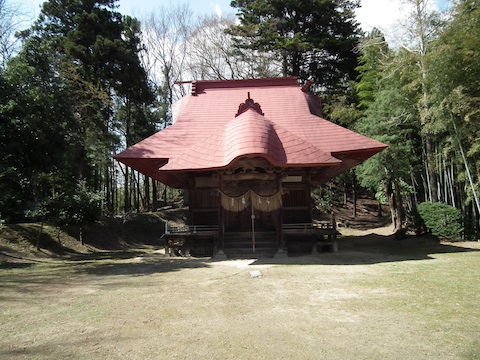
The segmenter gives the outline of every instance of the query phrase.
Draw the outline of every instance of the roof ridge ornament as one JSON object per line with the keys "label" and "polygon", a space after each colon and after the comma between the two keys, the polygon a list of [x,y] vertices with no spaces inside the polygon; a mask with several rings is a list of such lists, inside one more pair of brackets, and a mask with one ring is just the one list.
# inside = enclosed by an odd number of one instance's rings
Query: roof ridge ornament
{"label": "roof ridge ornament", "polygon": [[251,108],[252,109],[258,113],[263,116],[264,114],[262,111],[260,104],[255,102],[254,101],[250,96],[250,92],[247,92],[248,96],[244,103],[240,103],[237,113],[234,117],[237,117],[246,111]]}
{"label": "roof ridge ornament", "polygon": [[314,80],[311,78],[309,78],[305,84],[301,87],[302,92],[308,92],[310,91],[310,87],[314,84]]}

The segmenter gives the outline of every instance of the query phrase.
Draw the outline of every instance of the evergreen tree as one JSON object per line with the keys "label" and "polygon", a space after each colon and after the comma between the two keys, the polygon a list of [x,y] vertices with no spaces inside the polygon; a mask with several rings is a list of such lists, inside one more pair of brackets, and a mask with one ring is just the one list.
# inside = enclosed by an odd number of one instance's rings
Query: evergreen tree
{"label": "evergreen tree", "polygon": [[417,157],[415,153],[415,148],[418,143],[418,128],[415,123],[416,117],[409,103],[408,94],[393,88],[383,90],[379,92],[376,99],[365,113],[365,117],[358,121],[356,127],[359,132],[388,144],[388,148],[358,167],[357,174],[363,187],[375,192],[377,199],[382,202],[386,201],[389,204],[392,218],[392,223],[397,231],[402,231],[406,225],[405,201],[413,192],[411,175],[417,165]]}
{"label": "evergreen tree", "polygon": [[231,2],[231,6],[237,8],[240,24],[230,28],[230,33],[236,36],[238,46],[243,49],[250,50],[257,50],[269,53],[277,54],[282,64],[282,70],[283,76],[297,76],[305,80],[311,78],[315,81],[317,89],[323,94],[342,93],[348,86],[350,80],[354,80],[356,75],[357,55],[353,50],[357,45],[360,33],[353,11],[359,6],[358,1],[340,0],[281,0],[237,0]]}
{"label": "evergreen tree", "polygon": [[412,61],[408,52],[402,51],[398,54],[393,54],[382,40],[383,36],[375,29],[363,42],[359,71],[359,81],[356,87],[359,91],[360,106],[364,111],[364,116],[356,123],[356,129],[366,135],[374,138],[389,145],[389,147],[357,168],[357,174],[362,186],[377,193],[377,198],[388,203],[390,207],[392,222],[398,232],[402,232],[406,225],[405,199],[412,205],[410,196],[414,196],[417,190],[414,186],[417,182],[415,178],[422,156],[419,152],[421,141],[417,110],[414,105],[416,93],[408,85],[412,80],[412,72],[407,71]]}
{"label": "evergreen tree", "polygon": [[374,28],[360,43],[361,52],[359,58],[359,66],[355,69],[359,72],[358,81],[355,85],[359,100],[358,104],[360,109],[365,110],[374,102],[380,87],[380,83],[382,78],[382,68],[384,68],[391,54],[385,39],[385,38],[379,29]]}
{"label": "evergreen tree", "polygon": [[3,160],[0,164],[0,208],[9,221],[22,219],[27,209],[39,207],[35,204],[43,203],[45,199],[69,184],[71,180],[67,174],[71,173],[74,162],[71,156],[70,137],[73,132],[71,125],[73,117],[69,95],[62,82],[56,75],[55,61],[50,49],[36,39],[30,39],[25,43],[21,52],[9,61],[8,66],[0,75],[1,84],[0,89],[2,102],[0,108],[0,156]]}
{"label": "evergreen tree", "polygon": [[[138,54],[142,49],[140,38],[140,26],[136,19],[125,17],[114,11],[116,0],[85,1],[77,0],[49,0],[43,4],[41,15],[31,28],[22,32],[23,48],[18,56],[12,60],[1,75],[2,93],[0,136],[0,154],[6,161],[0,165],[0,204],[3,210],[20,218],[27,208],[38,209],[40,204],[64,206],[56,200],[60,195],[66,198],[84,197],[89,194],[97,200],[98,192],[103,192],[108,210],[114,211],[116,189],[115,172],[112,156],[121,144],[120,134],[123,130],[123,119],[117,116],[116,102],[135,111],[129,120],[139,136],[148,136],[156,130],[155,112],[149,105],[154,99]],[[80,214],[85,212],[81,204],[101,204],[96,200],[92,202],[82,200],[76,210]],[[62,209],[52,209],[51,214],[60,214]]]}
{"label": "evergreen tree", "polygon": [[[59,59],[59,72],[68,87],[74,102],[74,110],[77,127],[76,138],[76,175],[77,181],[90,178],[99,162],[106,162],[111,155],[108,151],[113,133],[110,122],[112,118],[112,96],[121,96],[135,102],[151,102],[152,96],[146,80],[146,74],[141,66],[138,54],[140,50],[139,25],[136,20],[114,11],[116,0],[81,1],[77,0],[51,0],[44,3],[40,17],[31,30],[29,37],[35,37],[51,46],[56,52]],[[88,153],[90,149],[96,150],[94,165],[88,160],[93,158]]]}
{"label": "evergreen tree", "polygon": [[432,10],[429,0],[404,0],[409,12],[404,30],[407,35],[402,48],[408,52],[413,66],[408,69],[415,75],[408,86],[417,92],[415,104],[418,112],[420,125],[422,130],[423,146],[425,170],[425,187],[427,191],[428,200],[434,202],[439,201],[440,194],[439,177],[438,179],[439,171],[437,161],[437,156],[439,148],[438,137],[431,131],[432,115],[432,93],[433,89],[432,85],[428,80],[429,76],[432,75],[429,62],[429,58],[432,54],[432,45],[440,32],[443,24],[438,13]]}
{"label": "evergreen tree", "polygon": [[[480,232],[480,148],[478,140],[480,136],[480,65],[477,59],[480,57],[480,7],[477,1],[469,0],[463,0],[455,3],[450,20],[435,45],[433,53],[429,60],[431,71],[428,78],[432,89],[433,116],[428,130],[439,138],[442,149],[441,155],[444,161],[442,184],[445,189],[444,201],[453,205],[463,208],[466,221],[471,225],[476,223],[476,231],[467,226],[467,231],[473,231]],[[473,221],[475,213],[477,221]]]}

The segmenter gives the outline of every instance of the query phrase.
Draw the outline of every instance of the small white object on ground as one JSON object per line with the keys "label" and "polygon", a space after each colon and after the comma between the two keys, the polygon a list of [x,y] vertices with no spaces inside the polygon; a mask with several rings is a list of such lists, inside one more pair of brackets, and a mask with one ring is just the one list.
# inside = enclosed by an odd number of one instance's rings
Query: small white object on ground
{"label": "small white object on ground", "polygon": [[250,271],[250,276],[253,278],[258,278],[262,277],[262,273],[258,270],[252,270],[254,271]]}

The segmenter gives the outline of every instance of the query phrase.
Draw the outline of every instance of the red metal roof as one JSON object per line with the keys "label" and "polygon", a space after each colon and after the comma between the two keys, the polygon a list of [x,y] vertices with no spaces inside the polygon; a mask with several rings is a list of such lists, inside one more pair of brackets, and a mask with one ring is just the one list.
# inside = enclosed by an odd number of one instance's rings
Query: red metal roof
{"label": "red metal roof", "polygon": [[169,127],[132,146],[114,158],[145,174],[174,187],[185,187],[185,172],[211,170],[228,168],[238,160],[243,158],[262,157],[268,160],[272,165],[280,167],[336,167],[326,169],[324,178],[318,181],[325,181],[345,171],[385,148],[386,145],[351,131],[312,114],[309,104],[319,104],[312,99],[313,95],[304,91],[298,86],[296,78],[281,78],[277,79],[262,79],[219,81],[196,81],[192,87],[192,94],[186,96],[173,105],[174,124]]}

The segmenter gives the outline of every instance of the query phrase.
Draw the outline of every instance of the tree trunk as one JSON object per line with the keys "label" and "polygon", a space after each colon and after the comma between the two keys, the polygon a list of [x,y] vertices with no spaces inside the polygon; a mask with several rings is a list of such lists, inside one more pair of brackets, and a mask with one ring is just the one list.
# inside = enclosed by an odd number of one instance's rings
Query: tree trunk
{"label": "tree trunk", "polygon": [[112,215],[116,215],[117,211],[117,190],[118,192],[117,185],[117,173],[115,169],[115,163],[112,163],[111,170],[112,171],[110,179],[111,179],[111,183],[110,187],[111,191],[111,207]]}
{"label": "tree trunk", "polygon": [[405,213],[403,205],[403,201],[400,188],[399,181],[396,177],[394,180],[395,209],[397,222],[395,228],[395,229],[397,233],[403,231],[404,231],[405,217]]}
{"label": "tree trunk", "polygon": [[43,229],[44,223],[42,219],[40,227],[40,231],[38,235],[37,234],[36,243],[36,250],[40,250],[40,244],[41,238],[43,234]]}
{"label": "tree trunk", "polygon": [[158,207],[157,187],[157,182],[156,180],[152,180],[152,209],[153,211],[157,211]]}
{"label": "tree trunk", "polygon": [[167,187],[165,184],[163,192],[163,198],[164,204],[166,207],[167,203]]}
{"label": "tree trunk", "polygon": [[389,170],[385,169],[387,175],[385,185],[385,190],[389,205],[389,207],[391,215],[392,224],[396,230],[397,226],[397,215],[394,196],[392,179],[391,174]]}
{"label": "tree trunk", "polygon": [[117,184],[117,173],[115,173],[115,180],[113,184],[112,183],[112,187],[114,190],[112,194],[112,201],[114,210],[114,214],[118,214],[117,213],[120,208],[120,204],[118,202],[119,197],[118,194],[119,190]]}
{"label": "tree trunk", "polygon": [[59,226],[57,226],[57,240],[59,245],[61,245],[60,232],[61,234],[61,227]]}
{"label": "tree trunk", "polygon": [[285,77],[289,76],[288,71],[288,60],[285,54],[284,56],[283,54],[282,59],[282,73],[283,77]]}
{"label": "tree trunk", "polygon": [[425,174],[422,170],[421,177],[423,188],[423,198],[417,201],[417,204],[424,201],[429,201],[430,197],[429,196],[429,182],[425,175],[426,175],[426,171]]}
{"label": "tree trunk", "polygon": [[113,215],[112,202],[113,204],[111,194],[113,193],[111,185],[112,185],[111,178],[112,177],[113,177],[111,173],[111,169],[110,165],[106,165],[105,172],[105,195],[104,197],[106,201],[106,206],[107,212],[111,215]]}
{"label": "tree trunk", "polygon": [[[124,212],[127,213],[131,211],[131,205],[130,190],[129,185],[130,187],[129,171],[128,166],[126,166],[124,176],[125,174],[124,189]],[[130,143],[131,114],[131,105],[127,98],[125,106],[127,113],[126,119],[125,134],[125,139],[126,145],[128,148],[131,144]]]}
{"label": "tree trunk", "polygon": [[357,182],[355,170],[352,170],[352,185],[353,209],[353,218],[356,218],[357,216]]}
{"label": "tree trunk", "polygon": [[145,195],[144,193],[145,201],[145,208],[147,211],[151,211],[150,200],[150,181],[149,177],[145,176],[144,177],[144,187]]}
{"label": "tree trunk", "polygon": [[124,177],[124,212],[127,213],[131,211],[130,191],[129,190],[130,183],[129,180],[129,171],[128,167],[125,168]]}
{"label": "tree trunk", "polygon": [[438,202],[438,182],[436,170],[435,165],[435,155],[433,146],[433,142],[431,139],[430,135],[427,134],[425,137],[426,148],[427,168],[429,182],[430,188],[429,194],[431,202]]}
{"label": "tree trunk", "polygon": [[76,161],[75,178],[78,184],[82,179],[83,181],[84,175],[85,163],[86,151],[85,147],[83,143],[83,138],[76,146]]}
{"label": "tree trunk", "polygon": [[84,226],[80,225],[79,230],[79,240],[82,245],[84,245],[83,234],[83,227]]}
{"label": "tree trunk", "polygon": [[[477,214],[480,214],[480,200],[476,192],[475,185],[475,183],[471,174],[469,165],[461,142],[459,138],[457,129],[456,124],[453,118],[452,117],[452,122],[454,127],[455,133],[460,151],[467,175],[473,196],[475,201],[476,209]],[[480,220],[479,218],[478,224],[480,227]],[[478,220],[478,215],[477,218]]]}
{"label": "tree trunk", "polygon": [[133,171],[131,173],[131,183],[132,189],[131,187],[131,192],[133,199],[133,207],[136,211],[137,213],[139,212],[138,193],[139,188],[138,190],[136,179],[136,173],[137,172]]}
{"label": "tree trunk", "polygon": [[455,181],[454,176],[453,163],[452,163],[449,169],[447,167],[447,175],[450,192],[450,194],[451,202],[452,206],[456,207],[455,192]]}

